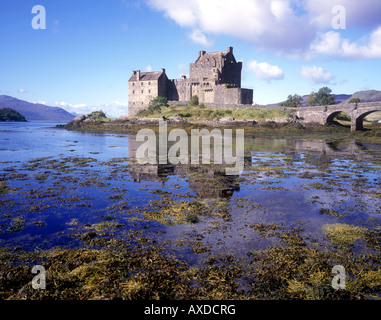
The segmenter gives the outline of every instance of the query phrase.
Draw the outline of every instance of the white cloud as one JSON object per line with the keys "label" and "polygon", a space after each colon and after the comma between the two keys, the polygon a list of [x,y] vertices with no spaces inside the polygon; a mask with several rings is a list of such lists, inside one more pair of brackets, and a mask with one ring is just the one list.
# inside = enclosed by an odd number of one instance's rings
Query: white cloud
{"label": "white cloud", "polygon": [[187,70],[187,66],[184,64],[180,64],[176,66],[176,69],[179,71],[183,71]]}
{"label": "white cloud", "polygon": [[301,76],[313,84],[322,84],[329,83],[330,81],[334,79],[334,77],[332,73],[327,69],[319,67],[313,66],[303,66],[301,73]]}
{"label": "white cloud", "polygon": [[[337,40],[337,49],[346,49],[344,56],[365,58],[378,56],[379,42],[379,36],[377,31],[370,35],[371,30],[380,26],[379,12],[381,12],[381,0],[343,0],[339,1],[335,0],[239,0],[235,1],[227,0],[145,0],[151,8],[159,11],[182,27],[190,29],[190,40],[205,47],[212,44],[212,35],[224,35],[241,39],[250,43],[261,49],[269,49],[273,52],[287,54],[288,57],[311,57],[311,53],[322,55],[332,55],[330,51],[323,47],[321,41],[333,36],[332,22],[335,16],[332,10],[338,3],[345,8],[347,28],[365,31],[369,38],[369,44],[364,47],[360,44],[347,42],[343,39]],[[324,35],[322,40],[319,35]]]}
{"label": "white cloud", "polygon": [[25,93],[28,91],[26,89],[20,88],[18,89],[18,93]]}
{"label": "white cloud", "polygon": [[38,104],[47,105],[47,102],[46,101],[38,100],[40,101],[35,101],[31,103]]}
{"label": "white cloud", "polygon": [[168,0],[147,0],[149,5],[155,9],[160,11],[164,11],[167,17],[168,17],[175,21],[181,26],[193,26],[196,24],[197,20],[196,12],[197,8],[197,1],[192,0],[188,1]]}
{"label": "white cloud", "polygon": [[320,36],[316,42],[311,45],[311,49],[315,52],[321,54],[343,58],[356,59],[377,58],[381,58],[381,26],[374,31],[369,36],[354,42],[351,42],[350,40],[342,38],[339,32],[330,31]]}
{"label": "white cloud", "polygon": [[118,102],[120,101],[115,101],[115,102],[107,104],[104,104],[97,107],[98,108],[97,110],[101,109],[105,112],[107,116],[115,118],[117,118],[121,116],[127,116],[128,114],[128,103]]}
{"label": "white cloud", "polygon": [[85,114],[94,111],[98,110],[94,107],[87,106],[86,104],[71,104],[64,101],[57,101],[52,104],[52,106],[53,106],[62,108],[69,112],[79,113],[80,114]]}
{"label": "white cloud", "polygon": [[94,105],[90,106],[86,104],[71,104],[64,101],[57,101],[51,105],[53,106],[60,107],[71,113],[83,114],[87,114],[96,111],[103,110],[108,117],[117,118],[121,116],[127,116],[128,112],[128,103],[125,103],[117,101],[111,103],[98,105]]}
{"label": "white cloud", "polygon": [[213,44],[213,42],[208,40],[206,36],[199,30],[194,30],[190,35],[191,40],[196,43],[201,45],[204,47],[211,47]]}
{"label": "white cloud", "polygon": [[[280,50],[285,48],[294,50],[306,47],[313,38],[313,33],[305,15],[301,15],[293,9],[295,0],[273,0],[269,1],[255,0],[241,0],[237,1],[225,0],[184,0],[180,1],[176,0],[147,0],[148,4],[155,9],[164,12],[165,16],[173,20],[182,27],[186,27],[192,29],[192,34],[191,38],[194,42],[202,44],[210,44],[210,40],[206,40],[208,35],[215,34],[221,34],[236,37],[250,42],[262,47],[267,47]],[[303,28],[299,27],[303,24]]]}
{"label": "white cloud", "polygon": [[332,20],[334,16],[332,12],[332,8],[337,5],[341,5],[345,10],[347,25],[348,28],[359,27],[366,27],[373,28],[379,26],[380,22],[379,16],[379,12],[381,12],[381,1],[377,0],[343,0],[339,1],[335,0],[305,0],[304,8],[310,17],[311,24],[321,29],[332,27]]}
{"label": "white cloud", "polygon": [[144,70],[147,72],[152,72],[152,70],[153,70],[151,65],[147,65]]}
{"label": "white cloud", "polygon": [[277,66],[268,64],[267,62],[263,62],[259,63],[256,61],[251,61],[248,66],[249,70],[253,71],[255,73],[256,77],[260,79],[269,81],[274,80],[280,80],[284,78],[284,74],[282,70]]}

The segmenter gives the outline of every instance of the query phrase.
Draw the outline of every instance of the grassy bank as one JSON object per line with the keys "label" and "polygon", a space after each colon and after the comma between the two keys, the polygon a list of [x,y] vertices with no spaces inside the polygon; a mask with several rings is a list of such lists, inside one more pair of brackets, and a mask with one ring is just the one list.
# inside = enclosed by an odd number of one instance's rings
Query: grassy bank
{"label": "grassy bank", "polygon": [[216,118],[232,117],[238,120],[262,120],[280,118],[285,118],[289,117],[289,113],[283,110],[279,109],[228,109],[208,108],[202,105],[197,106],[185,105],[177,105],[175,106],[165,106],[144,110],[139,113],[136,117],[145,117],[156,118],[160,116],[170,117],[173,116],[177,116],[185,119],[200,120],[212,120]]}

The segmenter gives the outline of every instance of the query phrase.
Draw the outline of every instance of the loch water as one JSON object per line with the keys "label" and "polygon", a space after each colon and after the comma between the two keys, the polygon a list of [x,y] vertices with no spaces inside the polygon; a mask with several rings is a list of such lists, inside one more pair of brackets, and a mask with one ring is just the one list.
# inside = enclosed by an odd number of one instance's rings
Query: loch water
{"label": "loch water", "polygon": [[[20,247],[27,250],[48,249],[57,246],[76,248],[84,245],[83,239],[77,234],[92,231],[91,238],[110,236],[122,239],[133,230],[166,247],[171,254],[196,266],[208,255],[227,253],[243,258],[254,249],[263,249],[279,241],[274,234],[280,229],[302,228],[305,236],[319,243],[330,243],[324,231],[326,225],[341,224],[357,226],[371,230],[380,230],[381,206],[381,144],[360,142],[353,138],[333,139],[282,137],[273,138],[250,133],[245,136],[245,168],[239,176],[226,176],[222,165],[141,165],[136,160],[136,134],[96,133],[69,131],[55,127],[55,123],[0,123],[0,247]],[[363,239],[359,238],[352,246],[355,251],[367,250]]]}

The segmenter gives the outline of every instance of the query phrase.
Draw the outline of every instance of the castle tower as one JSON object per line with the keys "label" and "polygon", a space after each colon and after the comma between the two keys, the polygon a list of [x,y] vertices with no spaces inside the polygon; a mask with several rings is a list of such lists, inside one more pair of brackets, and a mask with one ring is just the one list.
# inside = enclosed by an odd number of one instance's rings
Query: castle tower
{"label": "castle tower", "polygon": [[233,47],[228,46],[226,51],[208,53],[205,51],[199,50],[197,58],[195,62],[190,64],[190,70],[188,79],[184,76],[177,80],[170,80],[166,77],[165,68],[158,72],[146,72],[134,71],[129,81],[129,116],[136,115],[139,111],[147,108],[150,101],[158,96],[166,97],[169,100],[187,103],[193,95],[198,95],[200,103],[216,107],[230,105],[251,105],[253,102],[253,89],[241,89],[241,84],[242,62],[237,62],[233,53]]}

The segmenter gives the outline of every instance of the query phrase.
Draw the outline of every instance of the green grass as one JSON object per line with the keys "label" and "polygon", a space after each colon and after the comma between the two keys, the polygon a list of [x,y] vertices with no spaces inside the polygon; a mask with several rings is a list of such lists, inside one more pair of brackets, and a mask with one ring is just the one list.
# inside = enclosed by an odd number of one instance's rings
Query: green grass
{"label": "green grass", "polygon": [[279,117],[289,117],[288,113],[282,110],[276,109],[226,109],[208,108],[200,106],[180,105],[175,106],[170,106],[166,107],[162,106],[160,109],[153,113],[146,110],[141,111],[136,117],[145,117],[156,118],[160,116],[170,117],[175,116],[181,117],[186,119],[199,120],[211,120],[215,118],[233,117],[238,120],[258,120],[273,119]]}
{"label": "green grass", "polygon": [[107,117],[103,111],[96,111],[92,112],[89,116],[89,118],[90,118],[97,121],[110,121],[109,117],[108,119]]}

